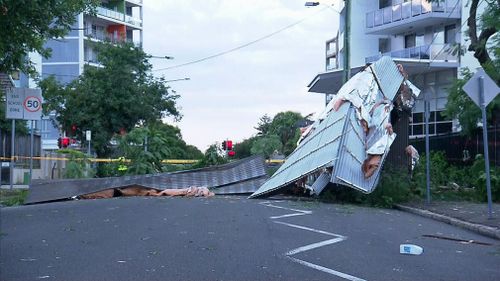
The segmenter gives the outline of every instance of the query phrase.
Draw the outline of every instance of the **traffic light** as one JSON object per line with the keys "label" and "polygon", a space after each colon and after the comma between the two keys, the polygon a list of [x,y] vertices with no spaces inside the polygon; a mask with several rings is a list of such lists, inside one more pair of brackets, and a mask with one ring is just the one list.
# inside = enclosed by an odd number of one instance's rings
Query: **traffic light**
{"label": "traffic light", "polygon": [[228,140],[225,142],[226,146],[226,150],[231,151],[233,149],[233,145],[231,140]]}
{"label": "traffic light", "polygon": [[235,155],[235,151],[234,150],[230,150],[229,152],[228,150],[228,156],[230,157],[234,157]]}
{"label": "traffic light", "polygon": [[222,144],[222,148],[225,152],[227,150],[227,146],[226,141],[223,141]]}
{"label": "traffic light", "polygon": [[62,147],[62,139],[60,136],[57,140],[57,144],[59,149],[63,148]]}
{"label": "traffic light", "polygon": [[63,148],[67,148],[68,147],[70,143],[70,139],[67,137],[63,137],[65,138],[62,138],[61,144]]}

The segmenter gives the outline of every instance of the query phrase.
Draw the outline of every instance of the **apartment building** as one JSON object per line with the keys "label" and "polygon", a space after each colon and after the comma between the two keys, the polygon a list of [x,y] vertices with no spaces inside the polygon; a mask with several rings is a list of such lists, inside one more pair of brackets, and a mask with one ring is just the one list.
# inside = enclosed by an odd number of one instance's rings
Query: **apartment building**
{"label": "apartment building", "polygon": [[[77,20],[70,31],[65,38],[49,40],[44,46],[52,49],[52,56],[46,59],[42,59],[42,79],[53,75],[60,83],[68,83],[77,78],[83,71],[84,67],[89,65],[99,67],[95,47],[97,42],[109,41],[111,42],[128,41],[138,46],[142,46],[143,36],[143,27],[142,23],[143,15],[143,0],[102,0],[100,5],[97,7],[95,15],[83,14],[77,15]],[[57,149],[57,139],[59,136],[59,129],[55,127],[53,122],[54,116],[45,116],[41,123],[42,147],[44,150]]]}
{"label": "apartment building", "polygon": [[[410,80],[423,90],[413,110],[409,127],[410,138],[424,137],[424,99],[428,98],[430,105],[429,134],[433,135],[458,131],[460,127],[457,121],[445,120],[442,114],[447,101],[447,90],[452,80],[460,75],[460,68],[467,67],[474,69],[480,66],[471,53],[459,56],[459,48],[467,45],[467,39],[464,35],[467,27],[468,9],[466,1],[456,0],[446,0],[435,2],[424,0],[351,0],[350,25],[350,65],[352,76],[367,63],[375,61],[382,56],[391,56],[396,63],[402,64],[409,75]],[[327,95],[335,94],[342,85],[344,50],[343,46],[346,14],[346,10],[343,6],[340,15],[340,27],[336,36],[326,42],[325,72],[318,74],[309,85],[309,92],[323,93]]]}

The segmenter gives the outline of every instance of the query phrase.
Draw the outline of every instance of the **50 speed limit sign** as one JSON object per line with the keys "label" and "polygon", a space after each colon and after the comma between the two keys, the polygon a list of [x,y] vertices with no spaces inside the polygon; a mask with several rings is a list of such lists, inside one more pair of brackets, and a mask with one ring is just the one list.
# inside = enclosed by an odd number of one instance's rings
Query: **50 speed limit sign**
{"label": "50 speed limit sign", "polygon": [[39,97],[35,96],[27,96],[24,101],[23,105],[26,111],[31,112],[37,112],[41,110],[42,109],[41,104],[42,106],[42,103]]}
{"label": "50 speed limit sign", "polygon": [[6,91],[6,118],[9,119],[37,120],[41,120],[42,110],[42,100],[41,89],[23,88],[11,88]]}

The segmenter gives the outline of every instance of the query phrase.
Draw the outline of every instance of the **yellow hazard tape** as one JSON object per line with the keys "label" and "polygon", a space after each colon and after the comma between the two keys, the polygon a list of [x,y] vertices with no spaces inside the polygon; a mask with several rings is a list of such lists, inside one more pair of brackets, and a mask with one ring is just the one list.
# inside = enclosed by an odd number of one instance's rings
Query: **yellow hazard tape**
{"label": "yellow hazard tape", "polygon": [[[171,164],[193,164],[199,162],[200,160],[178,159],[167,159],[162,161],[162,163]],[[92,158],[87,159],[92,162],[130,162],[130,160],[128,159],[112,159]],[[68,161],[72,159],[60,157],[43,157],[35,156],[34,155],[33,160],[47,160],[64,161]],[[30,157],[24,156],[13,156],[12,158],[10,157],[0,157],[0,160],[4,161],[5,160],[9,161],[13,160],[15,161],[19,160],[30,159]]]}
{"label": "yellow hazard tape", "polygon": [[[201,160],[189,159],[167,159],[162,161],[162,163],[169,164],[195,164]],[[114,159],[108,158],[109,159],[103,158],[89,158],[88,160],[91,162],[130,162],[130,159],[123,159],[118,158]],[[60,157],[46,157],[34,156],[32,160],[47,160],[64,161],[68,161],[72,159]],[[266,163],[271,164],[282,164],[285,160],[272,159],[270,160],[266,160]],[[13,161],[21,160],[30,159],[30,157],[24,156],[13,156]],[[12,161],[11,157],[0,157],[0,161],[5,161],[3,160]]]}

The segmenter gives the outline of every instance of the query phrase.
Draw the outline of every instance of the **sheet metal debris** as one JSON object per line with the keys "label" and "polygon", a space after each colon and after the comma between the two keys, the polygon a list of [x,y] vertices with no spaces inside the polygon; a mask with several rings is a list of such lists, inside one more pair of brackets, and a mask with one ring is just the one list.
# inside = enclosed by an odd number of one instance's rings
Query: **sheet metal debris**
{"label": "sheet metal debris", "polygon": [[187,189],[191,187],[205,187],[216,194],[228,194],[251,193],[257,190],[268,178],[265,168],[265,163],[263,158],[259,156],[253,156],[241,160],[232,162],[227,164],[192,170],[169,173],[105,178],[81,179],[55,180],[43,180],[35,181],[30,185],[29,192],[26,202],[28,204],[67,199],[98,192],[118,192],[122,193],[128,188],[143,188],[145,192],[154,192],[150,189],[160,192],[167,189]]}
{"label": "sheet metal debris", "polygon": [[313,124],[304,131],[295,150],[273,176],[249,197],[252,198],[262,196],[292,185],[301,186],[307,186],[306,182],[311,178],[317,178],[311,188],[314,193],[320,193],[327,184],[324,179],[325,173],[330,175],[329,182],[348,186],[366,193],[372,192],[378,183],[383,163],[396,136],[391,124],[391,116],[397,116],[397,111],[411,110],[415,99],[421,91],[406,79],[406,74],[400,65],[396,65],[390,57],[383,57],[376,62],[367,66],[348,81],[342,87]]}

